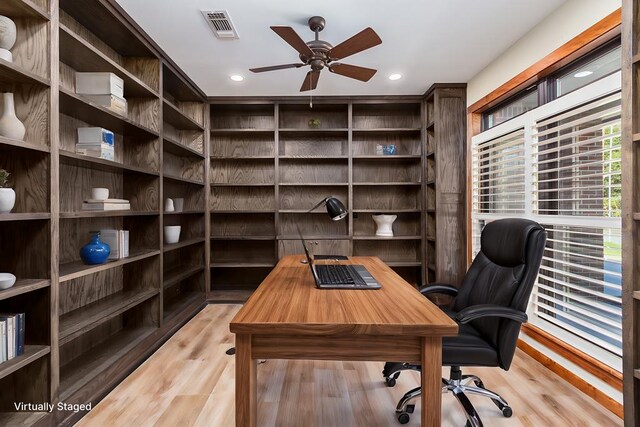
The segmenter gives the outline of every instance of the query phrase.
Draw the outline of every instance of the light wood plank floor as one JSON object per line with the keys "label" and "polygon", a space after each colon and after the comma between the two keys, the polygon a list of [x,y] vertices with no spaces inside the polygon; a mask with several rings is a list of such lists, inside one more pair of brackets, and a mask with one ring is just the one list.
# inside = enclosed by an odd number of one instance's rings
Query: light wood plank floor
{"label": "light wood plank floor", "polygon": [[[233,344],[233,335],[229,332],[228,324],[240,305],[209,305],[185,326],[77,424],[82,427],[127,426],[179,426],[234,427],[234,357],[224,354]],[[258,366],[259,426],[340,426],[359,426],[374,427],[399,426],[393,410],[403,392],[418,385],[419,379],[416,373],[403,373],[395,388],[387,388],[381,379],[382,362],[328,362],[268,360]],[[513,406],[513,418],[506,419],[488,399],[470,396],[486,426],[622,426],[622,421],[519,350],[509,373],[493,367],[464,370],[481,377],[489,388],[501,394]],[[462,427],[465,423],[464,414],[451,394],[443,396],[443,425]],[[409,425],[419,425],[419,403]],[[443,376],[448,375],[448,369],[443,369]]]}

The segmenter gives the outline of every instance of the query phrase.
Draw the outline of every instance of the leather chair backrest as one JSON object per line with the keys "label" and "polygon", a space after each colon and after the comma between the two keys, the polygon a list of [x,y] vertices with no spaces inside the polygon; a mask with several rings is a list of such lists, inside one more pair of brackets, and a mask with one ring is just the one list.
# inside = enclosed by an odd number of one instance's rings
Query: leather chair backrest
{"label": "leather chair backrest", "polygon": [[[481,235],[481,249],[466,274],[452,308],[455,312],[470,306],[481,304],[493,304],[526,311],[531,292],[539,270],[546,242],[546,231],[538,223],[524,219],[513,218],[493,221],[485,226]],[[520,329],[520,323],[511,320],[494,317],[474,320],[470,323],[498,352],[500,367],[508,370],[514,354]]]}

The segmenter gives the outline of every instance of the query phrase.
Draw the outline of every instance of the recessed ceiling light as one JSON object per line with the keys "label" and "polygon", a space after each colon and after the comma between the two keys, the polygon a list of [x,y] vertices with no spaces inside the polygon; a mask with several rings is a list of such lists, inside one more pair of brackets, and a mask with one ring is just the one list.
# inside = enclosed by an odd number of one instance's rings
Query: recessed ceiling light
{"label": "recessed ceiling light", "polygon": [[397,74],[392,74],[388,76],[389,80],[393,80],[392,81],[398,80],[402,78],[402,76],[403,75],[395,73]]}
{"label": "recessed ceiling light", "polygon": [[588,76],[592,74],[593,74],[593,72],[588,70],[583,70],[585,71],[580,71],[574,74],[574,77],[579,78],[587,77]]}
{"label": "recessed ceiling light", "polygon": [[231,80],[236,82],[240,82],[244,80],[244,77],[240,75],[231,75],[230,78]]}

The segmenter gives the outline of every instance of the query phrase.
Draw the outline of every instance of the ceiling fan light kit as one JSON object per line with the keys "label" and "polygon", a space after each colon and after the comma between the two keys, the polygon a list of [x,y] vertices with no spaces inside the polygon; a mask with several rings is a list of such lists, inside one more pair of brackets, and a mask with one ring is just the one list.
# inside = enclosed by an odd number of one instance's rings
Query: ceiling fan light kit
{"label": "ceiling fan light kit", "polygon": [[297,34],[293,28],[286,26],[271,26],[270,28],[298,52],[301,63],[295,63],[249,69],[256,73],[309,66],[310,68],[300,89],[301,92],[314,90],[317,86],[321,70],[327,68],[330,72],[361,81],[367,82],[376,74],[377,70],[369,68],[334,62],[381,44],[382,41],[375,31],[369,27],[365,29],[334,47],[329,42],[319,39],[319,33],[325,28],[326,22],[324,18],[319,16],[314,16],[309,19],[308,23],[309,27],[315,34],[315,40],[306,42]]}

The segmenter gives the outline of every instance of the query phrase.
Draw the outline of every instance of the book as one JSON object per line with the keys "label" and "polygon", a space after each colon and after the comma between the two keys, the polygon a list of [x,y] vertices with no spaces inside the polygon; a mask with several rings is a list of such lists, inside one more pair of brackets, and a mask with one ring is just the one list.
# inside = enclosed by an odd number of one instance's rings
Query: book
{"label": "book", "polygon": [[107,199],[85,199],[84,202],[87,203],[100,203],[119,204],[129,204],[129,200],[123,199],[116,199],[111,198]]}
{"label": "book", "polygon": [[110,246],[111,250],[109,258],[115,260],[127,257],[129,256],[129,230],[102,229],[100,232],[102,241]]}
{"label": "book", "polygon": [[84,95],[87,99],[94,103],[104,107],[122,116],[126,117],[128,114],[128,106],[127,101],[123,98],[119,97],[115,95]]}
{"label": "book", "polygon": [[106,129],[99,127],[86,127],[77,129],[78,137],[78,145],[95,145],[106,144],[110,146],[114,146],[115,139],[114,137],[114,133]]}
{"label": "book", "polygon": [[114,95],[122,98],[124,95],[124,81],[114,73],[104,72],[75,72],[76,82],[76,93],[84,95]]}
{"label": "book", "polygon": [[76,153],[93,157],[100,158],[107,160],[115,161],[115,152],[114,147],[107,144],[90,145],[82,144],[76,144]]}
{"label": "book", "polygon": [[20,313],[16,315],[17,322],[16,345],[16,356],[20,356],[20,355],[24,354],[24,350],[25,328],[25,313]]}
{"label": "book", "polygon": [[6,321],[7,328],[6,335],[6,350],[7,356],[6,360],[12,360],[15,356],[16,343],[15,340],[15,317],[10,314],[0,314],[0,318]]}
{"label": "book", "polygon": [[129,203],[104,203],[98,202],[100,203],[83,203],[82,208],[83,210],[96,211],[101,211],[122,210],[130,210],[131,208]]}
{"label": "book", "polygon": [[7,353],[7,323],[6,319],[0,319],[0,363],[8,360]]}

